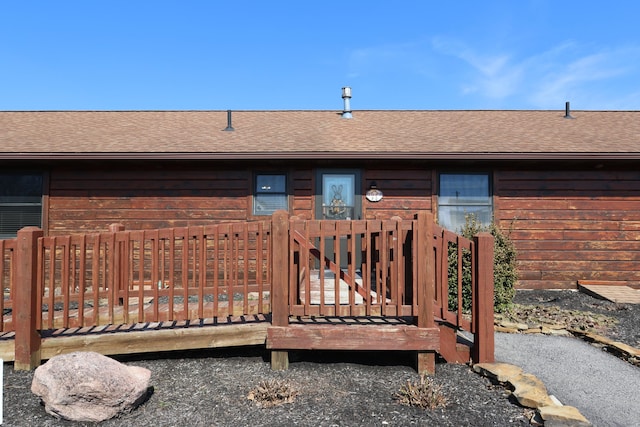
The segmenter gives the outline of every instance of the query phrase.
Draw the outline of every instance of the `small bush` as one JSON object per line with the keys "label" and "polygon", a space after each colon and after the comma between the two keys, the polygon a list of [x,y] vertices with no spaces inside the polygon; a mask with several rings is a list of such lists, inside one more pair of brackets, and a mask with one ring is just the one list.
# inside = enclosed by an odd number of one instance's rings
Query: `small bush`
{"label": "small bush", "polygon": [[268,380],[260,383],[248,393],[247,399],[254,401],[259,406],[264,408],[276,406],[287,403],[292,403],[297,395],[297,391],[293,390],[288,383],[277,380]]}
{"label": "small bush", "polygon": [[[480,232],[489,232],[494,238],[494,310],[500,313],[506,311],[511,307],[515,293],[515,284],[517,280],[516,258],[517,254],[515,247],[508,233],[506,233],[493,221],[489,226],[483,226],[474,215],[466,215],[465,222],[460,234],[466,238],[471,239]],[[455,245],[449,245],[449,269],[448,273],[449,281],[449,310],[457,310],[457,287],[458,265]],[[471,254],[465,250],[462,257],[463,311],[469,312],[471,308],[472,297],[471,278]]]}
{"label": "small bush", "polygon": [[401,387],[399,391],[395,394],[395,398],[401,405],[418,407],[424,409],[434,409],[447,406],[448,401],[442,390],[442,386],[435,384],[433,378],[421,374],[419,381],[407,381],[407,384]]}

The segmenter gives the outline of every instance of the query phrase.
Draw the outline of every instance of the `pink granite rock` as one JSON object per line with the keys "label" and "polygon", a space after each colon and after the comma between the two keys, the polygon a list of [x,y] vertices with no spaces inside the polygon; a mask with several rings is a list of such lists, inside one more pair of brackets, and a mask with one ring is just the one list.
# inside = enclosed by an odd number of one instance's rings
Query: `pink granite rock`
{"label": "pink granite rock", "polygon": [[151,372],[146,368],[128,366],[95,352],[77,352],[54,357],[36,369],[31,388],[32,392],[40,397],[44,404],[46,412],[56,417],[74,421],[99,422],[130,411],[144,401],[149,395],[149,383]]}

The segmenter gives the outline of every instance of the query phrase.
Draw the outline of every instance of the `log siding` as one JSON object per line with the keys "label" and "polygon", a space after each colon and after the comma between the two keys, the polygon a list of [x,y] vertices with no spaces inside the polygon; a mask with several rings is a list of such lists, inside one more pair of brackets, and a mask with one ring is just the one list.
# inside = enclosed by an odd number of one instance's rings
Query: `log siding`
{"label": "log siding", "polygon": [[525,289],[548,288],[575,288],[578,280],[640,281],[640,172],[632,171],[581,170],[575,171],[523,171],[506,170],[495,172],[495,215],[503,229],[509,229],[518,251],[519,287]]}
{"label": "log siding", "polygon": [[[528,289],[553,288],[558,289],[575,288],[578,280],[594,280],[640,282],[640,173],[629,166],[615,170],[588,168],[560,171],[551,165],[544,167],[525,165],[520,168],[498,164],[483,164],[481,168],[493,174],[494,216],[503,229],[509,230],[518,250],[519,288]],[[50,166],[47,200],[43,214],[43,227],[48,236],[105,231],[111,223],[121,223],[129,230],[204,225],[214,223],[263,219],[251,215],[254,171],[285,173],[288,179],[289,213],[301,219],[314,219],[316,193],[315,170],[319,167],[327,170],[327,165],[308,162],[298,164],[283,161],[267,164],[256,162],[196,162],[189,168],[183,163],[112,163],[98,167],[64,165]],[[404,167],[400,162],[378,163],[347,162],[335,167],[361,169],[362,219],[399,217],[408,220],[416,212],[437,212],[436,176],[440,170],[467,170],[465,166],[412,163],[410,167]],[[374,180],[385,197],[378,203],[366,201],[364,194]]]}

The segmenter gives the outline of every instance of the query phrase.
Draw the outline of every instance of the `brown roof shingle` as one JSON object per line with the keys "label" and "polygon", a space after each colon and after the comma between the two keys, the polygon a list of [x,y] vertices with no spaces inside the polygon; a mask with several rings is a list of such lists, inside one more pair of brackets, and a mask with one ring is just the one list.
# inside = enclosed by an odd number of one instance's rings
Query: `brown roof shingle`
{"label": "brown roof shingle", "polygon": [[564,111],[353,111],[353,119],[343,119],[337,111],[234,111],[232,115],[234,131],[226,133],[227,111],[50,111],[46,112],[0,112],[0,159],[65,158],[170,158],[178,159],[319,158],[484,158],[488,159],[547,158],[640,158],[640,111],[572,111],[573,119],[564,119]]}

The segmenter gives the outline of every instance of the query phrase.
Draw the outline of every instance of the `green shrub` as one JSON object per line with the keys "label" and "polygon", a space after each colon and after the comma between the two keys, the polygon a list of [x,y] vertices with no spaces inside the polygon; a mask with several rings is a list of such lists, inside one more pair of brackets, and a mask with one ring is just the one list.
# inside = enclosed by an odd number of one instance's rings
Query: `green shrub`
{"label": "green shrub", "polygon": [[[466,215],[465,223],[460,233],[464,238],[471,239],[480,232],[488,231],[494,238],[494,308],[496,312],[503,312],[511,307],[515,293],[515,284],[517,280],[516,259],[516,249],[508,233],[505,233],[494,221],[488,226],[483,226],[474,215]],[[471,255],[469,251],[463,249],[462,264],[462,281],[463,311],[467,312],[471,310],[472,297],[471,278]],[[449,281],[449,310],[457,310],[457,290],[458,262],[455,244],[449,244],[449,269],[448,273]]]}

